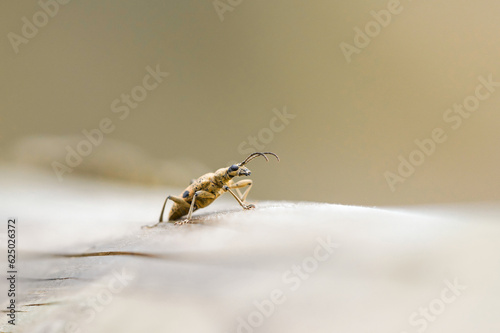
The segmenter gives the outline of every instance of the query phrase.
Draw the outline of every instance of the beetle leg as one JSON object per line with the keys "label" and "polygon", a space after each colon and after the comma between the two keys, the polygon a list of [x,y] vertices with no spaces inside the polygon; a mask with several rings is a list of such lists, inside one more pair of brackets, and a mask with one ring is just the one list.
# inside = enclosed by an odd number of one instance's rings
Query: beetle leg
{"label": "beetle leg", "polygon": [[163,217],[166,204],[169,199],[175,202],[176,203],[183,205],[188,205],[183,199],[175,196],[170,195],[165,199],[159,219],[159,222],[151,226],[143,226],[143,228],[153,228],[157,226],[159,224],[163,222]]}
{"label": "beetle leg", "polygon": [[[239,195],[240,199],[242,202],[246,202],[246,198],[252,186],[252,180],[248,179],[244,180],[242,180],[237,182],[233,184],[229,184],[229,188],[232,189],[236,189],[236,191]],[[239,189],[246,186],[248,186],[248,187],[242,195]]]}
{"label": "beetle leg", "polygon": [[[256,207],[252,204],[246,204],[231,190],[229,186],[226,185],[222,187],[224,190],[229,192],[235,198],[242,208],[247,210],[250,209],[254,208]],[[238,183],[234,184],[235,185]]]}
{"label": "beetle leg", "polygon": [[189,223],[191,219],[195,204],[196,199],[198,198],[202,199],[203,198],[215,198],[215,196],[213,193],[206,191],[201,190],[194,193],[193,197],[187,217],[183,220],[176,223],[177,224],[182,224]]}
{"label": "beetle leg", "polygon": [[163,222],[163,217],[166,204],[169,199],[175,202],[176,203],[183,205],[187,205],[187,204],[182,198],[170,195],[165,199],[164,205],[163,205],[159,220],[159,223]]}

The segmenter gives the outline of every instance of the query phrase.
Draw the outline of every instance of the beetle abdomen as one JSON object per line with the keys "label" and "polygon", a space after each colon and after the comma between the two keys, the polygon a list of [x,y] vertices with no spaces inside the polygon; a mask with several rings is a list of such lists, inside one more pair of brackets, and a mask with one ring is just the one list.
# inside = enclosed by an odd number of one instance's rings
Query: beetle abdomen
{"label": "beetle abdomen", "polygon": [[189,210],[189,208],[187,208],[176,203],[174,203],[169,213],[169,221],[177,220],[181,218],[183,216],[188,214]]}

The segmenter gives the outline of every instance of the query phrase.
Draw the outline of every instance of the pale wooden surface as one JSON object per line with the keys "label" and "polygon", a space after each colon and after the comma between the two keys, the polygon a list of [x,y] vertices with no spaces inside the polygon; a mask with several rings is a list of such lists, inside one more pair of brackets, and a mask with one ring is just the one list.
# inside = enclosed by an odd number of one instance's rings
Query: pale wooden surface
{"label": "pale wooden surface", "polygon": [[[54,180],[19,171],[3,170],[3,175],[10,174],[3,180],[1,218],[16,215],[19,219],[19,239],[21,255],[19,262],[19,306],[17,332],[237,332],[239,318],[247,318],[256,308],[253,303],[268,299],[274,288],[284,291],[286,300],[253,332],[418,332],[417,327],[409,325],[409,315],[439,296],[445,281],[457,279],[468,288],[427,327],[426,332],[500,332],[500,244],[499,210],[493,205],[402,209],[382,209],[314,203],[258,202],[255,211],[242,211],[229,196],[222,198],[207,209],[197,213],[197,224],[181,226],[166,224],[153,229],[141,229],[142,225],[155,223],[165,194],[176,194],[180,190],[151,189],[82,180],[70,180],[55,187]],[[282,275],[294,265],[313,255],[319,238],[331,238],[339,247],[293,292]],[[124,288],[93,310],[88,304],[98,295],[105,295],[114,276],[125,271],[132,278]],[[49,257],[55,255],[129,251],[142,255],[124,255],[80,257]],[[5,287],[2,283],[2,308],[4,308]],[[1,316],[0,326],[6,323],[6,316]],[[6,237],[2,229],[2,249]],[[12,327],[3,327],[2,331],[10,332]],[[6,266],[3,254],[1,266]]]}

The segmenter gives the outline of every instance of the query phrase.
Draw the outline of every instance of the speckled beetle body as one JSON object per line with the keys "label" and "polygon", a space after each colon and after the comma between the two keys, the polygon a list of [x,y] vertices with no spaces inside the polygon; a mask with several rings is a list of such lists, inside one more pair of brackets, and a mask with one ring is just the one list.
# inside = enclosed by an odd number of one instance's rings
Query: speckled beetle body
{"label": "speckled beetle body", "polygon": [[[222,194],[227,191],[236,199],[243,209],[251,209],[256,207],[254,205],[246,203],[246,198],[252,186],[252,180],[248,179],[236,182],[232,179],[238,176],[249,176],[252,172],[244,166],[258,156],[263,156],[268,161],[266,154],[274,156],[279,162],[279,157],[275,154],[271,152],[257,152],[249,155],[243,162],[219,169],[212,173],[208,173],[203,175],[197,179],[192,181],[190,185],[178,196],[168,196],[165,201],[160,215],[159,222],[163,222],[163,217],[166,204],[169,199],[174,202],[168,216],[168,221],[173,221],[178,220],[187,214],[187,218],[178,223],[186,223],[190,221],[194,211],[208,206]],[[239,188],[247,187],[246,191],[241,195]],[[231,189],[235,189],[239,195],[235,194]]]}

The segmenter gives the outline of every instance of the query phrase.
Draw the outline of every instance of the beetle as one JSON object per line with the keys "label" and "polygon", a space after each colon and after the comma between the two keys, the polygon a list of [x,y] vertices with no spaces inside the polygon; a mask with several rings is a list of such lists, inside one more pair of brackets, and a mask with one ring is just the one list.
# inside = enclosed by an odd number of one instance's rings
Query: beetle
{"label": "beetle", "polygon": [[[199,209],[207,207],[223,193],[228,192],[233,196],[243,209],[248,210],[256,207],[252,204],[246,204],[246,198],[252,186],[252,180],[247,179],[236,182],[232,179],[239,176],[251,176],[251,171],[244,166],[256,157],[263,156],[268,162],[269,160],[265,154],[275,156],[279,163],[279,157],[275,153],[269,152],[256,152],[251,154],[239,164],[234,164],[228,167],[221,168],[214,172],[205,174],[195,180],[192,180],[189,186],[178,196],[169,195],[165,200],[159,219],[159,223],[163,222],[163,217],[166,204],[168,200],[175,202],[170,210],[168,217],[168,221],[175,221],[186,215],[186,219],[175,223],[179,224],[189,223],[193,212]],[[248,187],[242,195],[239,189],[244,187]],[[235,188],[239,196],[231,190]]]}

